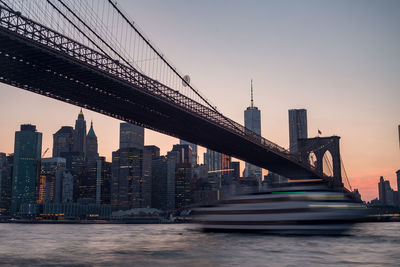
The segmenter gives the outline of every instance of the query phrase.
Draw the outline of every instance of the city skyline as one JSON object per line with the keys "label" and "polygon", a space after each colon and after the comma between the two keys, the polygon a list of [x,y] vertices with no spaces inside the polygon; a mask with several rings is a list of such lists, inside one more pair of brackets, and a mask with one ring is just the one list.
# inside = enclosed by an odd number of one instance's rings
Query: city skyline
{"label": "city skyline", "polygon": [[[353,188],[359,188],[363,199],[373,199],[377,194],[376,183],[381,175],[395,184],[395,172],[399,167],[399,151],[397,143],[397,131],[399,108],[395,101],[399,95],[397,86],[398,82],[395,71],[399,60],[399,55],[392,45],[399,28],[391,12],[400,6],[391,2],[379,7],[374,14],[371,10],[357,11],[352,4],[345,5],[341,2],[323,7],[315,2],[307,2],[316,12],[314,19],[321,20],[323,26],[333,26],[333,39],[322,40],[317,36],[330,37],[321,33],[321,26],[309,26],[301,31],[299,47],[289,47],[275,38],[268,44],[265,38],[257,39],[253,31],[247,32],[257,44],[243,43],[243,50],[236,45],[224,51],[225,46],[233,43],[226,43],[219,37],[212,48],[209,43],[203,50],[195,45],[201,43],[200,36],[196,35],[193,40],[185,37],[199,26],[192,21],[200,18],[190,18],[183,14],[193,8],[201,14],[211,12],[210,20],[219,22],[228,27],[225,23],[231,20],[242,4],[234,2],[222,16],[226,21],[218,17],[216,11],[221,10],[221,3],[216,3],[213,10],[208,10],[212,2],[207,2],[202,9],[195,3],[183,4],[175,11],[182,15],[172,18],[172,13],[166,12],[168,27],[175,29],[166,36],[166,25],[159,25],[162,17],[155,19],[163,6],[170,11],[178,6],[178,1],[167,4],[151,1],[131,4],[121,1],[121,5],[130,12],[133,5],[131,16],[151,34],[152,38],[166,53],[180,69],[187,70],[202,92],[216,104],[225,115],[243,124],[241,111],[247,106],[248,82],[252,76],[257,90],[258,105],[262,113],[263,136],[287,148],[288,144],[287,110],[293,108],[304,108],[308,110],[310,138],[320,129],[325,137],[334,134],[341,136],[341,152]],[[0,152],[12,153],[12,137],[20,124],[33,123],[43,135],[43,150],[52,146],[52,135],[63,125],[72,126],[79,108],[1,84],[0,89],[3,97],[0,103],[2,114],[6,114],[1,132]],[[117,148],[119,121],[84,110],[87,120],[93,119],[99,142],[99,154],[111,159],[111,152]],[[177,139],[147,131],[145,143],[160,146],[162,154],[171,149],[172,145],[178,143]],[[207,28],[207,22],[200,30],[201,34],[212,37],[221,34],[231,41],[237,40],[231,28],[224,29]],[[272,2],[257,5],[254,1],[244,9],[245,15],[259,6],[291,13],[293,8]],[[328,22],[322,19],[323,15],[342,15],[345,22],[353,26],[346,30],[337,28],[341,22]],[[312,43],[320,53],[324,45],[329,45],[321,59],[311,57],[311,62],[306,60],[312,50],[305,46]],[[233,56],[235,51],[246,51],[252,44],[257,51],[244,56],[244,62],[240,62]],[[292,25],[278,24],[283,28],[279,38],[293,38]],[[366,19],[373,19],[368,26],[372,30],[351,36],[352,31],[363,28]],[[144,11],[155,7],[155,2],[159,5],[147,19]],[[253,20],[268,22],[256,11]],[[307,19],[297,12],[293,23]],[[291,52],[289,56],[273,57],[275,53]],[[324,60],[332,60],[336,56],[341,56],[326,66],[322,64]],[[187,61],[187,56],[195,56],[196,65]],[[354,56],[352,47],[347,44],[352,41],[358,49]],[[213,53],[220,56],[211,67]],[[171,40],[181,37],[181,43],[177,46]],[[346,59],[346,70],[342,70],[341,60]],[[244,63],[240,67],[231,68],[232,63]],[[269,22],[283,22],[272,16]],[[182,25],[186,19],[194,24]],[[376,6],[371,2],[367,2],[370,9]],[[266,64],[268,57],[272,57],[272,63]],[[259,50],[266,43],[267,51]],[[314,30],[319,30],[315,35],[307,31]],[[195,53],[199,50],[203,60]],[[328,12],[328,7],[334,7],[333,11]],[[325,66],[325,72],[317,67]],[[216,79],[212,73],[220,73]],[[351,15],[355,15],[354,21],[350,20]],[[306,68],[301,69],[301,64],[306,64]],[[344,30],[345,38],[339,33]],[[233,99],[225,98],[226,93]]]}

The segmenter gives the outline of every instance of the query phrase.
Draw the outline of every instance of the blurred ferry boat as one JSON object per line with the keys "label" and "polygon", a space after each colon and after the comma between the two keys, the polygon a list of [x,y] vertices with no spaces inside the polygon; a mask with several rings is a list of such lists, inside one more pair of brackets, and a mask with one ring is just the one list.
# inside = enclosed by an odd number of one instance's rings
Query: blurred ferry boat
{"label": "blurred ferry boat", "polygon": [[345,193],[333,191],[324,183],[297,182],[293,183],[283,184],[269,190],[245,195],[240,195],[224,200],[213,206],[208,206],[200,207],[194,210],[194,221],[200,223],[205,231],[251,231],[284,234],[332,234],[341,233],[350,229],[354,223],[362,221],[368,214],[368,208],[359,200],[355,200]]}

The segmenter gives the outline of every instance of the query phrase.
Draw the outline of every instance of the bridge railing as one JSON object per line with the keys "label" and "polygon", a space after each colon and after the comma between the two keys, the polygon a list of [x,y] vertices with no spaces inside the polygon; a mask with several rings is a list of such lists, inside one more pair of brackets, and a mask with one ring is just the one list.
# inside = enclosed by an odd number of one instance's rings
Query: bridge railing
{"label": "bridge railing", "polygon": [[[41,45],[64,54],[82,63],[86,64],[134,86],[137,90],[177,106],[183,110],[208,121],[256,144],[266,148],[281,156],[315,171],[315,168],[308,163],[303,161],[298,157],[282,147],[268,140],[210,108],[199,103],[173,89],[168,87],[163,84],[144,75],[134,68],[127,66],[109,56],[77,42],[70,38],[55,31],[28,18],[23,16],[19,13],[5,7],[0,4],[0,27],[16,33],[23,37]],[[129,98],[124,100],[129,102]],[[102,90],[102,88],[97,89]]]}

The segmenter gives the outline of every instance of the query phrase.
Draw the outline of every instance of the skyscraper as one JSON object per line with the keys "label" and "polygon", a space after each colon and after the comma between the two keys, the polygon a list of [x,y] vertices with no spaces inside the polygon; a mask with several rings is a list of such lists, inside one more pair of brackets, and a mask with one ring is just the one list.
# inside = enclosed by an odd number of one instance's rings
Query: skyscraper
{"label": "skyscraper", "polygon": [[215,172],[220,174],[222,167],[222,157],[221,153],[214,151],[210,149],[207,149],[207,151],[204,155],[204,164],[206,164],[209,172]]}
{"label": "skyscraper", "polygon": [[142,149],[143,151],[144,145],[144,128],[133,124],[127,123],[120,123],[120,148],[135,148]]}
{"label": "skyscraper", "polygon": [[12,171],[13,157],[12,155],[8,156],[7,157],[5,153],[0,153],[0,216],[7,215],[9,215],[11,206],[12,179]]}
{"label": "skyscraper", "polygon": [[398,197],[397,200],[398,198],[398,203],[400,206],[400,170],[398,170],[396,171],[397,181],[397,189]]}
{"label": "skyscraper", "polygon": [[214,188],[220,188],[223,182],[223,177],[227,182],[232,176],[233,172],[231,170],[230,172],[231,166],[231,157],[228,155],[217,152],[210,149],[207,149],[207,151],[204,155],[204,164],[207,165],[209,176],[214,178],[214,182],[210,181],[210,182],[215,184]]}
{"label": "skyscraper", "polygon": [[74,135],[73,142],[74,140],[73,147],[73,151],[75,152],[79,152],[86,156],[86,122],[83,115],[82,108],[75,123]]}
{"label": "skyscraper", "polygon": [[299,152],[298,143],[298,139],[307,138],[308,138],[307,121],[307,110],[305,109],[292,109],[290,110],[289,111],[289,133],[290,149],[289,147],[290,152],[294,153]]}
{"label": "skyscraper", "polygon": [[[254,106],[253,95],[253,85],[251,80],[251,104],[244,112],[244,120],[245,128],[248,129],[253,132],[260,136],[261,136],[261,117],[260,110],[256,107]],[[247,177],[255,177],[259,182],[259,184],[261,184],[262,176],[262,168],[253,165],[246,162],[244,172],[244,176]]]}
{"label": "skyscraper", "polygon": [[141,191],[142,189],[141,183],[143,175],[143,150],[136,148],[120,148],[120,149],[112,153],[112,173],[111,196],[111,203],[114,209],[122,209],[124,210],[134,208],[141,208],[143,203],[143,196]]}
{"label": "skyscraper", "polygon": [[93,122],[91,122],[91,126],[88,133],[86,137],[86,159],[87,165],[89,169],[94,168],[96,165],[97,159],[99,155],[98,152],[98,144],[97,137],[94,131],[93,126]]}
{"label": "skyscraper", "polygon": [[149,146],[144,146],[143,155],[143,160],[142,165],[143,163],[142,171],[143,171],[139,186],[140,186],[140,192],[142,200],[141,207],[151,207],[152,205],[151,200],[152,202],[152,160],[160,156],[160,150],[157,146],[151,145]]}
{"label": "skyscraper", "polygon": [[25,203],[28,204],[35,203],[37,194],[38,176],[40,163],[42,142],[42,133],[36,132],[36,125],[25,124],[27,125],[21,125],[20,131],[16,131],[15,136],[14,156],[13,177],[12,194],[11,213],[16,215],[19,211],[20,205]]}
{"label": "skyscraper", "polygon": [[172,151],[168,152],[167,157],[175,161],[175,205],[177,209],[184,207],[192,203],[192,153],[190,145],[174,145]]}
{"label": "skyscraper", "polygon": [[379,201],[381,204],[382,205],[387,205],[391,206],[395,205],[395,201],[396,197],[395,195],[395,191],[391,188],[390,183],[388,180],[384,180],[382,176],[381,176],[378,184],[379,196]]}
{"label": "skyscraper", "polygon": [[74,131],[73,127],[69,126],[63,126],[54,134],[53,135],[53,154],[52,152],[53,157],[60,157],[61,153],[66,152],[72,152],[73,150],[73,146],[74,142],[73,141]]}
{"label": "skyscraper", "polygon": [[160,156],[160,148],[154,145],[146,145],[145,147],[144,145],[144,150],[148,151],[150,156],[152,157],[150,158],[156,158]]}
{"label": "skyscraper", "polygon": [[196,166],[198,164],[198,160],[197,145],[193,143],[188,142],[184,140],[180,139],[180,144],[183,145],[189,145],[191,147],[192,151],[192,167]]}
{"label": "skyscraper", "polygon": [[162,156],[161,157],[157,157],[152,160],[152,207],[163,210],[171,210],[175,208],[175,162],[174,158]]}
{"label": "skyscraper", "polygon": [[73,202],[74,198],[74,177],[72,173],[69,171],[67,170],[63,172],[62,192],[62,203],[69,203]]}
{"label": "skyscraper", "polygon": [[230,156],[225,154],[221,154],[221,170],[222,175],[228,176],[232,176],[231,168],[231,158]]}
{"label": "skyscraper", "polygon": [[66,167],[67,171],[63,174],[64,179],[62,182],[62,191],[61,202],[69,202],[76,201],[80,196],[79,191],[80,181],[85,178],[86,174],[85,164],[86,165],[85,155],[86,147],[86,123],[81,109],[75,124],[75,129],[70,126],[62,126],[53,136],[53,158],[61,157],[66,159]]}
{"label": "skyscraper", "polygon": [[400,125],[398,125],[398,129],[399,141],[399,148],[400,146]]}
{"label": "skyscraper", "polygon": [[58,203],[62,202],[62,194],[63,176],[66,169],[66,162],[65,158],[55,157],[51,158],[43,158],[41,161],[41,167],[39,183],[39,189],[37,202],[42,204],[47,203]]}
{"label": "skyscraper", "polygon": [[[72,177],[72,181],[73,185],[71,189],[70,185],[70,181],[66,181],[68,188],[68,194],[72,193],[73,197],[73,201],[77,201],[81,197],[80,192],[80,182],[86,178],[87,174],[85,160],[83,153],[79,152],[63,152],[59,154],[61,157],[66,159],[66,169],[70,171],[69,173]],[[69,197],[66,197],[66,200],[69,200]],[[64,196],[63,199],[64,202]]]}
{"label": "skyscraper", "polygon": [[151,160],[152,156],[155,152],[149,148],[144,153],[144,128],[139,126],[128,123],[120,123],[120,149],[112,153],[112,174],[111,197],[111,203],[114,208],[124,209],[137,208],[143,208],[151,205]]}
{"label": "skyscraper", "polygon": [[97,164],[96,173],[97,171],[96,180],[96,203],[99,204],[111,204],[111,193],[112,171],[112,165],[110,162],[106,162],[105,157],[99,157],[97,160]]}
{"label": "skyscraper", "polygon": [[96,199],[97,177],[97,161],[99,156],[98,153],[98,144],[97,137],[94,131],[93,126],[93,122],[91,122],[91,126],[86,137],[86,162],[85,160],[86,168],[86,175],[83,175],[80,181],[79,187],[80,193],[80,198],[87,198]]}

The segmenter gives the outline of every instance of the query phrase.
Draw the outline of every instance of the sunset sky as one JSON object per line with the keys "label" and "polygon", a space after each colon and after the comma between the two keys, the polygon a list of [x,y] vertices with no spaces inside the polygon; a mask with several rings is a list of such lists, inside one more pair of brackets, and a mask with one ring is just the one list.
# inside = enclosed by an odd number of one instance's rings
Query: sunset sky
{"label": "sunset sky", "polygon": [[[216,105],[223,114],[243,124],[243,111],[250,103],[250,79],[253,79],[255,104],[261,111],[262,136],[287,148],[289,143],[288,124],[288,109],[305,108],[308,112],[309,137],[315,137],[319,128],[323,136],[337,135],[341,137],[341,154],[352,186],[359,189],[364,200],[370,200],[378,196],[377,183],[381,175],[390,181],[392,188],[398,190],[394,172],[400,168],[400,154],[398,128],[400,121],[400,1],[288,1],[232,1],[144,0],[126,1],[119,0],[119,4],[173,63],[186,74],[190,75],[192,82]],[[79,108],[68,104],[5,85],[0,83],[0,152],[13,153],[14,133],[22,123],[33,123],[43,135],[43,151],[49,147],[51,151],[45,156],[51,156],[52,136],[63,124],[73,126],[79,112]],[[118,149],[120,121],[90,111],[83,110],[89,128],[92,119],[99,143],[99,153],[110,160],[112,151]],[[162,154],[171,149],[177,139],[146,130],[145,143],[160,146]]]}

